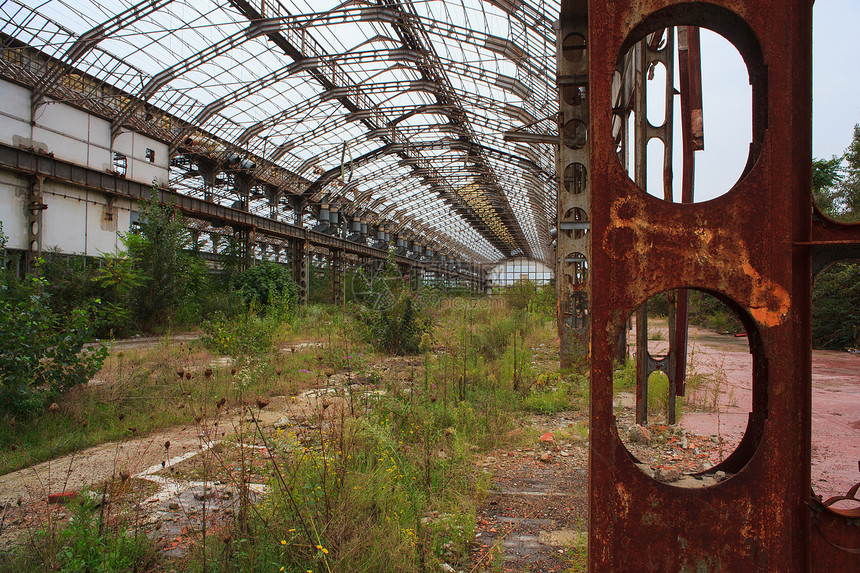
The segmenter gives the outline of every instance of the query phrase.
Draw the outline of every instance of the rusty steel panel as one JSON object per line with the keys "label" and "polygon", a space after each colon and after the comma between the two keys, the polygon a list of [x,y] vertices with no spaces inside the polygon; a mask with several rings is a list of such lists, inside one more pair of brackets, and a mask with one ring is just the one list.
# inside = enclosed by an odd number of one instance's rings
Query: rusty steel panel
{"label": "rusty steel panel", "polygon": [[[860,570],[860,528],[853,516],[837,513],[812,501],[810,476],[811,394],[810,308],[811,260],[815,248],[858,243],[858,228],[813,231],[811,188],[811,0],[713,0],[709,3],[674,0],[589,0],[589,59],[591,220],[591,425],[589,535],[589,570],[593,572],[626,571],[756,571],[791,572]],[[613,360],[626,319],[648,298],[665,290],[694,287],[715,294],[739,312],[748,331],[753,359],[753,409],[745,437],[735,453],[710,471],[725,470],[730,477],[714,486],[685,489],[655,481],[639,470],[618,436],[612,406]],[[629,178],[617,156],[612,134],[612,77],[621,56],[646,34],[672,26],[706,27],[718,32],[736,46],[748,66],[753,95],[752,142],[749,161],[740,180],[726,195],[702,204],[669,203],[648,195]]]}
{"label": "rusty steel panel", "polygon": [[588,359],[589,329],[589,306],[590,292],[588,276],[591,254],[589,210],[591,201],[589,123],[588,50],[586,40],[588,32],[587,5],[581,0],[563,6],[557,40],[558,54],[557,59],[559,102],[559,144],[557,150],[557,171],[560,175],[557,199],[557,245],[556,250],[557,302],[557,320],[560,342],[560,361],[563,368],[584,365]]}

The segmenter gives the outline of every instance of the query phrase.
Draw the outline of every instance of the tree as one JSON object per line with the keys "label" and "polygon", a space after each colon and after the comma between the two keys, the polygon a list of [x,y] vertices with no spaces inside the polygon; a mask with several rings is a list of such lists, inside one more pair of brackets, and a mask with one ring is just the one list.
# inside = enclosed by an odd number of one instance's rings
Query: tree
{"label": "tree", "polygon": [[[816,278],[812,294],[812,339],[813,347],[839,350],[860,346],[860,263],[843,261],[833,265]],[[812,185],[816,203],[822,212],[835,220],[845,223],[860,222],[860,124],[854,126],[852,142],[841,157],[835,156],[829,160],[813,159]]]}
{"label": "tree", "polygon": [[842,159],[838,156],[833,156],[830,160],[818,159],[813,159],[812,164],[812,180],[813,196],[816,204],[823,213],[829,217],[836,218],[838,214],[836,191],[836,185],[841,181],[840,164]]}
{"label": "tree", "polygon": [[860,264],[855,264],[842,262],[833,265],[817,277],[812,294],[812,337],[813,347],[837,350],[860,346]]}
{"label": "tree", "polygon": [[812,180],[813,194],[817,205],[824,214],[840,222],[860,222],[860,123],[854,126],[853,140],[842,156],[833,156],[830,160],[818,159],[812,159]]}
{"label": "tree", "polygon": [[844,155],[844,160],[846,164],[841,181],[837,184],[841,210],[840,219],[844,222],[860,222],[860,124],[855,124],[853,138]]}
{"label": "tree", "polygon": [[181,214],[169,205],[164,205],[158,200],[156,184],[152,185],[150,200],[140,200],[140,217],[139,228],[122,239],[135,270],[140,272],[140,283],[134,290],[135,313],[139,326],[145,330],[169,324],[171,320],[187,301],[191,294],[190,283],[194,270],[194,259],[186,251],[191,242]]}
{"label": "tree", "polygon": [[238,274],[235,280],[235,287],[241,296],[246,305],[260,307],[266,307],[279,301],[294,309],[298,302],[298,287],[290,276],[289,272],[285,266],[275,262],[266,260]]}

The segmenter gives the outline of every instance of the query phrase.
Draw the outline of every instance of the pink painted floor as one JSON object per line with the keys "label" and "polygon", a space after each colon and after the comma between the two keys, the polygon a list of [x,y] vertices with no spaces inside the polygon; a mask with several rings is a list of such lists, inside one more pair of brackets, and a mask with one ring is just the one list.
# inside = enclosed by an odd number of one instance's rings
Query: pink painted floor
{"label": "pink painted floor", "polygon": [[[849,488],[860,481],[860,363],[860,354],[830,351],[813,351],[812,436],[812,479],[814,492],[825,499],[837,495],[844,495]],[[719,415],[712,412],[685,412],[680,426],[700,435],[722,435],[727,443],[726,454],[730,453],[742,436],[747,424],[748,413],[751,409],[751,359],[746,338],[738,338],[692,327],[690,334],[690,350],[694,372],[712,373],[721,369],[725,374],[725,382],[719,389]],[[659,341],[648,344],[654,353],[654,347],[667,344]],[[708,400],[707,391],[700,391],[699,400]],[[709,397],[712,402],[714,394],[713,388]]]}

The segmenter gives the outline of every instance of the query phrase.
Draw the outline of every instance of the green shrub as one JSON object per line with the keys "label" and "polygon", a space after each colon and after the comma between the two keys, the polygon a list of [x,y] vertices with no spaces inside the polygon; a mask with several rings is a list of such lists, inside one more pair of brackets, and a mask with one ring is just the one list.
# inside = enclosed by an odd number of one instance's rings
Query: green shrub
{"label": "green shrub", "polygon": [[43,408],[48,401],[77,384],[84,383],[100,369],[107,354],[106,347],[84,348],[84,344],[92,339],[97,306],[91,305],[72,310],[67,317],[58,317],[48,305],[44,279],[29,277],[20,287],[25,294],[17,300],[4,296],[8,290],[7,281],[0,285],[4,295],[0,300],[0,389],[3,393],[0,407],[12,412],[31,414]]}
{"label": "green shrub", "polygon": [[515,333],[501,357],[501,367],[503,379],[511,381],[511,386],[514,391],[524,391],[531,387],[535,376],[531,349],[525,347],[523,340],[519,333]]}
{"label": "green shrub", "polygon": [[535,314],[555,319],[556,314],[557,294],[554,281],[549,282],[538,286],[537,287],[534,295],[528,304],[527,309],[529,313]]}
{"label": "green shrub", "polygon": [[395,265],[390,259],[385,269],[379,275],[365,279],[366,291],[358,294],[358,300],[353,306],[353,313],[357,321],[358,331],[362,338],[378,350],[393,355],[400,355],[418,352],[424,334],[430,332],[433,324],[431,316],[419,292],[411,290],[407,281],[401,277]]}
{"label": "green shrub", "polygon": [[519,280],[512,285],[505,287],[502,294],[509,308],[519,310],[525,310],[528,306],[529,302],[533,299],[537,291],[537,286],[532,281],[526,280]]}
{"label": "green shrub", "polygon": [[261,262],[238,274],[233,285],[246,305],[255,305],[261,308],[266,308],[277,301],[287,307],[294,308],[298,306],[298,287],[292,279],[286,266],[269,260]]}
{"label": "green shrub", "polygon": [[568,387],[564,386],[559,387],[546,390],[534,390],[525,396],[522,403],[524,409],[547,414],[568,410],[571,408],[571,398]]}
{"label": "green shrub", "polygon": [[204,333],[201,340],[206,347],[213,352],[238,358],[261,355],[270,349],[272,345],[276,321],[261,316],[253,306],[244,312],[228,318],[222,314],[218,314],[211,320],[204,321],[201,326]]}
{"label": "green shrub", "polygon": [[636,360],[629,359],[620,364],[616,363],[613,375],[613,391],[615,392],[635,390],[636,384]]}
{"label": "green shrub", "polygon": [[717,332],[744,332],[745,328],[737,314],[717,298],[707,293],[696,290],[688,290],[689,296],[689,322],[708,328]]}
{"label": "green shrub", "polygon": [[[668,415],[669,405],[669,379],[667,375],[659,370],[651,373],[648,379],[648,408],[651,413],[661,412],[665,415]],[[677,398],[675,404],[675,420],[681,420],[682,412],[683,399]]]}
{"label": "green shrub", "polygon": [[553,281],[540,285],[527,279],[522,279],[509,286],[504,288],[501,293],[509,309],[522,310],[535,314],[539,314],[549,317],[554,316],[556,311],[556,294],[555,285]]}
{"label": "green shrub", "polygon": [[140,284],[132,290],[136,324],[142,329],[147,331],[170,324],[178,312],[188,301],[192,293],[192,278],[200,269],[193,255],[186,252],[191,243],[180,212],[169,205],[162,205],[158,199],[156,186],[152,186],[150,200],[140,200],[140,212],[139,229],[121,238],[134,268],[140,275]]}
{"label": "green shrub", "polygon": [[36,532],[30,542],[18,548],[14,554],[7,556],[8,560],[2,569],[6,571],[37,570],[56,570],[71,573],[109,573],[121,571],[150,571],[157,561],[157,550],[144,532],[126,532],[122,525],[105,526],[99,523],[99,514],[93,501],[82,495],[71,507],[73,516],[70,521],[57,532],[46,529]]}
{"label": "green shrub", "polygon": [[664,318],[669,316],[670,306],[670,298],[667,293],[661,293],[647,300],[647,313],[649,317],[657,318],[660,317]]}
{"label": "green shrub", "polygon": [[838,263],[826,270],[817,277],[812,293],[812,344],[814,348],[841,350],[851,347],[855,348],[860,347],[860,263]]}
{"label": "green shrub", "polygon": [[86,305],[97,298],[104,298],[105,292],[94,279],[99,270],[99,261],[77,255],[65,255],[53,249],[44,252],[41,259],[37,260],[37,274],[45,279],[45,292],[49,295],[48,302],[51,309],[59,316],[68,316],[73,309]]}
{"label": "green shrub", "polygon": [[501,357],[512,343],[514,336],[521,335],[528,330],[529,325],[524,312],[520,311],[500,316],[491,317],[488,324],[482,325],[477,328],[472,339],[472,343],[480,354],[484,355],[494,360]]}
{"label": "green shrub", "polygon": [[140,270],[135,268],[134,261],[124,253],[106,254],[101,266],[90,281],[101,287],[105,310],[104,316],[108,317],[99,324],[99,335],[118,336],[126,335],[132,330],[134,318],[134,291],[142,286],[143,276]]}

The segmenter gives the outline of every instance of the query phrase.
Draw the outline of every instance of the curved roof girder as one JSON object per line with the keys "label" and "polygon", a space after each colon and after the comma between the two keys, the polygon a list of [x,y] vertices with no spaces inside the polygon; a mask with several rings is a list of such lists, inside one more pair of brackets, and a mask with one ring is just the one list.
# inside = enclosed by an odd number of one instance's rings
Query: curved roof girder
{"label": "curved roof girder", "polygon": [[222,55],[239,45],[268,33],[266,26],[251,22],[248,27],[212,44],[153,76],[141,89],[136,99],[130,100],[113,122],[111,135],[116,136],[126,119],[149,100],[156,93],[174,79],[205,63],[214,57]]}
{"label": "curved roof girder", "polygon": [[[480,147],[482,151],[501,160],[527,169],[531,172],[541,175],[547,184],[555,184],[554,175],[547,173],[539,166],[524,158],[516,156],[501,150],[453,140],[443,143],[453,149],[460,149],[468,153]],[[322,176],[314,183],[320,191],[309,188],[308,192],[314,192],[319,193],[327,183],[336,180],[342,173],[341,167],[334,167],[329,171],[327,176]],[[351,169],[355,167],[356,162],[360,165],[373,161],[386,154],[392,152],[392,148],[384,146],[369,155],[362,156],[357,160],[352,161]],[[423,183],[432,183],[432,179],[426,176],[430,174],[418,166],[418,161],[413,158],[401,159],[400,164],[412,166],[415,174],[421,177]],[[532,186],[529,190],[529,195],[539,197]],[[427,142],[427,146],[439,146],[440,142]],[[351,185],[355,187],[360,186],[358,179]],[[543,203],[543,199],[537,199],[538,203]],[[499,207],[498,201],[492,203]],[[419,143],[413,147],[420,147]]]}
{"label": "curved roof girder", "polygon": [[[288,115],[282,112],[248,125],[261,101],[253,99],[238,110],[242,118],[231,123],[220,117],[209,128],[216,139],[220,133],[236,133],[215,148],[223,155],[238,153],[257,162],[254,172],[262,175],[276,164],[280,168],[302,160],[302,171],[274,185],[280,192],[300,182],[305,169],[326,167],[335,175],[325,182],[322,176],[306,185],[303,195],[315,186],[320,192],[336,185],[341,196],[355,194],[356,208],[378,202],[379,179],[406,170],[403,180],[414,180],[421,197],[433,197],[434,204],[453,206],[452,215],[466,219],[464,211],[477,217],[477,229],[486,228],[496,239],[513,232],[518,246],[539,247],[533,237],[545,234],[542,225],[521,227],[530,204],[538,208],[531,216],[539,219],[553,195],[553,162],[526,156],[500,139],[508,126],[504,116],[525,125],[537,124],[554,102],[544,97],[555,87],[542,66],[528,72],[534,47],[554,49],[555,40],[550,18],[523,0],[490,0],[508,17],[508,26],[520,25],[536,44],[524,43],[443,20],[429,7],[435,0],[421,4],[421,15],[409,0],[382,6],[346,4],[326,12],[294,15],[284,13],[285,0],[272,5],[265,16],[246,0],[230,0],[230,4],[248,19],[242,29],[209,44],[152,75],[118,118],[120,123],[176,79],[210,59],[229,52],[249,40],[265,36],[295,61],[248,81],[237,82],[235,90],[192,108],[195,120],[172,131],[171,152],[182,146],[189,135],[197,133],[227,108],[284,79],[307,73],[321,90],[287,107],[309,110],[335,100],[346,108],[307,130],[297,124],[269,134]],[[399,40],[378,31],[356,46],[400,41],[404,47],[331,53],[305,29],[331,25],[338,17],[342,23],[356,22],[392,27]],[[385,82],[354,82],[350,65],[392,62],[424,79],[409,80],[417,90],[405,90],[380,103],[368,95],[390,92],[377,87]],[[469,40],[471,53],[492,53],[511,61],[525,71],[514,76],[441,57],[438,50],[450,54],[450,47]],[[389,152],[361,163],[334,160],[344,149],[366,150],[376,137]],[[453,193],[472,177],[481,185],[471,208]],[[94,48],[102,39],[98,32],[82,33],[73,44],[82,54]],[[325,135],[328,148],[308,158],[306,145]],[[415,142],[426,131],[450,131],[455,137]],[[398,96],[422,91],[431,97],[413,99],[416,105],[402,106]],[[454,89],[446,74],[482,84],[483,88],[471,90],[464,82]],[[501,88],[523,100],[522,108],[506,98],[487,97]],[[457,161],[434,152],[459,148],[465,155]],[[408,120],[420,114],[439,115],[440,122],[417,122]],[[170,0],[145,0],[136,7],[167,6]],[[341,127],[352,121],[361,122],[364,133],[359,134]],[[398,164],[372,164],[388,154],[400,157]],[[419,214],[408,220],[431,230]],[[478,107],[474,112],[463,106],[469,102]],[[351,179],[344,184],[343,177],[348,167]],[[69,48],[70,60],[80,57]],[[129,22],[145,17],[130,15]],[[365,181],[374,187],[362,190]]]}
{"label": "curved roof girder", "polygon": [[[458,206],[463,210],[458,212],[482,234],[492,244],[499,250],[504,253],[511,249],[505,246],[482,218],[464,203]],[[361,165],[384,155],[393,153],[397,154],[406,153],[408,148],[404,146],[400,147],[395,144],[386,144],[381,147],[364,154],[353,160],[353,164]],[[312,196],[317,190],[322,188],[325,184],[337,178],[341,173],[340,166],[325,171],[305,192],[305,196]]]}
{"label": "curved roof girder", "polygon": [[[159,10],[171,3],[174,0],[143,0],[124,11],[81,34],[66,51],[60,59],[64,64],[72,65],[82,58],[85,53],[93,49],[100,42],[110,35],[118,32],[133,22]],[[43,76],[33,90],[32,99],[32,104],[34,108],[43,101],[44,97],[52,88],[62,75],[68,72],[68,68],[56,66]]]}

